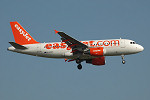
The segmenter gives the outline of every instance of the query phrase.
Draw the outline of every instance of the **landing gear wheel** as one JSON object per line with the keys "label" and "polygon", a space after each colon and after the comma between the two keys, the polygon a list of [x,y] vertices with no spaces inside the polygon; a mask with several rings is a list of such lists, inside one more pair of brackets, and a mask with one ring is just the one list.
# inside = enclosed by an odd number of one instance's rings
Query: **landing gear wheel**
{"label": "landing gear wheel", "polygon": [[80,64],[76,67],[80,70],[82,69],[82,65]]}
{"label": "landing gear wheel", "polygon": [[124,60],[122,62],[124,65],[126,61]]}
{"label": "landing gear wheel", "polygon": [[123,65],[124,64],[125,64],[126,61],[124,59],[124,55],[121,55]]}

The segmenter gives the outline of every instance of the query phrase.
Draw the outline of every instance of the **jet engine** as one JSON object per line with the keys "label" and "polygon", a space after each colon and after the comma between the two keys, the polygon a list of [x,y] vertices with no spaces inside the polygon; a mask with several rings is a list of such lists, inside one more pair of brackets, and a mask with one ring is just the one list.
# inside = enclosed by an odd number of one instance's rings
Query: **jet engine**
{"label": "jet engine", "polygon": [[89,63],[95,65],[105,65],[105,57],[103,55],[102,57],[90,59],[86,60],[86,63]]}
{"label": "jet engine", "polygon": [[90,49],[83,54],[88,54],[92,56],[103,56],[104,55],[104,51],[103,47],[99,47],[95,48],[88,48]]}

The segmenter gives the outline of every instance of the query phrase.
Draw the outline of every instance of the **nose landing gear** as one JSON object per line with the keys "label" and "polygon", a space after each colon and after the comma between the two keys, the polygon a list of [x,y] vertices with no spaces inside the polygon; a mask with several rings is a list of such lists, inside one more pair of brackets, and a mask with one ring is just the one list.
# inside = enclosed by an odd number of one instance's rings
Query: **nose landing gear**
{"label": "nose landing gear", "polygon": [[124,60],[124,55],[121,55],[123,65],[124,64],[127,62]]}
{"label": "nose landing gear", "polygon": [[124,60],[121,62],[124,64],[127,62]]}

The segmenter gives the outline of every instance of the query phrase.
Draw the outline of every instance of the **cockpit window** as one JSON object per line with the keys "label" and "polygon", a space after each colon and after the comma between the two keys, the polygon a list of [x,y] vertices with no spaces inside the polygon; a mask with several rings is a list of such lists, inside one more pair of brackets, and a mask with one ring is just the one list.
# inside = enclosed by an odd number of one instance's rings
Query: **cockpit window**
{"label": "cockpit window", "polygon": [[130,44],[136,44],[136,42],[130,42]]}

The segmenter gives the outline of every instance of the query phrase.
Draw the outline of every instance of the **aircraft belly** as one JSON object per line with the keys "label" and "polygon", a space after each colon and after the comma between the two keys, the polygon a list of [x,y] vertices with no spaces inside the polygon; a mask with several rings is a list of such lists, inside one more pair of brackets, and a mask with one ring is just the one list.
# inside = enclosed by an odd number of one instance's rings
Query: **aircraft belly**
{"label": "aircraft belly", "polygon": [[119,47],[109,47],[105,48],[106,52],[105,52],[104,56],[113,56],[124,55],[128,55],[133,53],[129,47],[123,47],[125,48]]}
{"label": "aircraft belly", "polygon": [[44,49],[40,51],[42,52],[38,54],[40,55],[39,56],[50,58],[65,58],[65,56],[66,50],[62,49],[53,49],[47,50],[49,49]]}

